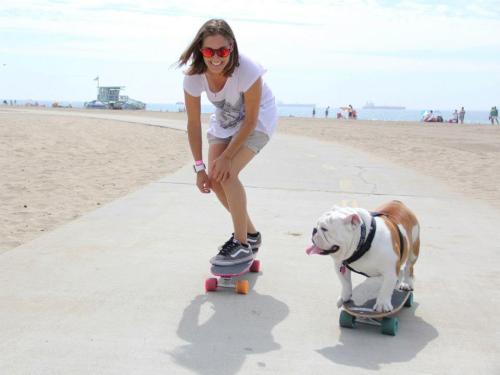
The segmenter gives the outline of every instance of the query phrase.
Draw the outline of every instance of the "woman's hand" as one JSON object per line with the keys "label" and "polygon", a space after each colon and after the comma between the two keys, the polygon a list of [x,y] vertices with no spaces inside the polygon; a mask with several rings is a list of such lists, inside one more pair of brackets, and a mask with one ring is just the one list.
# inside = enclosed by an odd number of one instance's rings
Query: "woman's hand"
{"label": "woman's hand", "polygon": [[222,155],[221,155],[213,161],[213,165],[212,167],[214,180],[218,182],[222,182],[226,181],[229,177],[230,176],[231,164],[231,160],[227,158]]}
{"label": "woman's hand", "polygon": [[210,193],[210,183],[209,178],[206,172],[207,171],[201,171],[197,173],[196,182],[196,184],[201,193]]}

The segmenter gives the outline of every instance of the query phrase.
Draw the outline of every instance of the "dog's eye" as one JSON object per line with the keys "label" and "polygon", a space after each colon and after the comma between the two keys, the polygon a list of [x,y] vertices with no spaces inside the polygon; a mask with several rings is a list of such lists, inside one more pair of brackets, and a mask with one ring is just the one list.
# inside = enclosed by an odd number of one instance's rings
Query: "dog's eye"
{"label": "dog's eye", "polygon": [[320,228],[323,232],[327,232],[328,230],[326,228],[322,227]]}

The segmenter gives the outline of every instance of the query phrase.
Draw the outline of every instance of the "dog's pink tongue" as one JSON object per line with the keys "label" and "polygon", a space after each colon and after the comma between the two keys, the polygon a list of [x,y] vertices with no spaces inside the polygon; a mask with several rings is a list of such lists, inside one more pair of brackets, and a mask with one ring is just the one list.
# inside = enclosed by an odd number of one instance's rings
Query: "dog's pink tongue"
{"label": "dog's pink tongue", "polygon": [[306,253],[309,255],[316,254],[320,254],[322,250],[319,248],[313,245],[306,249]]}

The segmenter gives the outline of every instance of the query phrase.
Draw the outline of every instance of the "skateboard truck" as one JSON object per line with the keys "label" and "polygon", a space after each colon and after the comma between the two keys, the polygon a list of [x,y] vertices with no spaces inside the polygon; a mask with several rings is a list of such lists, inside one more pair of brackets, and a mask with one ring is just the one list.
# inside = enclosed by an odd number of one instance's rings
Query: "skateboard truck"
{"label": "skateboard truck", "polygon": [[225,266],[221,266],[213,265],[211,268],[211,273],[216,276],[205,280],[205,288],[206,292],[211,292],[216,291],[218,287],[223,288],[234,288],[236,293],[241,294],[248,294],[249,288],[249,282],[245,279],[235,279],[249,272],[256,273],[260,272],[260,261],[255,259],[250,260],[250,261],[235,265]]}
{"label": "skateboard truck", "polygon": [[370,299],[361,305],[357,305],[351,300],[343,304],[339,319],[339,326],[346,328],[355,328],[356,323],[378,326],[381,328],[381,333],[386,335],[395,336],[399,328],[399,319],[394,316],[402,307],[411,307],[413,303],[413,291],[408,291],[394,290],[392,297],[393,310],[389,312],[379,312],[372,310],[376,299]]}

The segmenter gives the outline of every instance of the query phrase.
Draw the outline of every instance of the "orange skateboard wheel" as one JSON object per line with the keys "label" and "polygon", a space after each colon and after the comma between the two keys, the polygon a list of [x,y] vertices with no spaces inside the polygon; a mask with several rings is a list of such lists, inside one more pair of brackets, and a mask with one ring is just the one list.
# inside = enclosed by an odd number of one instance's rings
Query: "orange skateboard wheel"
{"label": "orange skateboard wheel", "polygon": [[249,289],[249,285],[248,280],[237,280],[236,282],[235,289],[238,294],[248,294]]}

